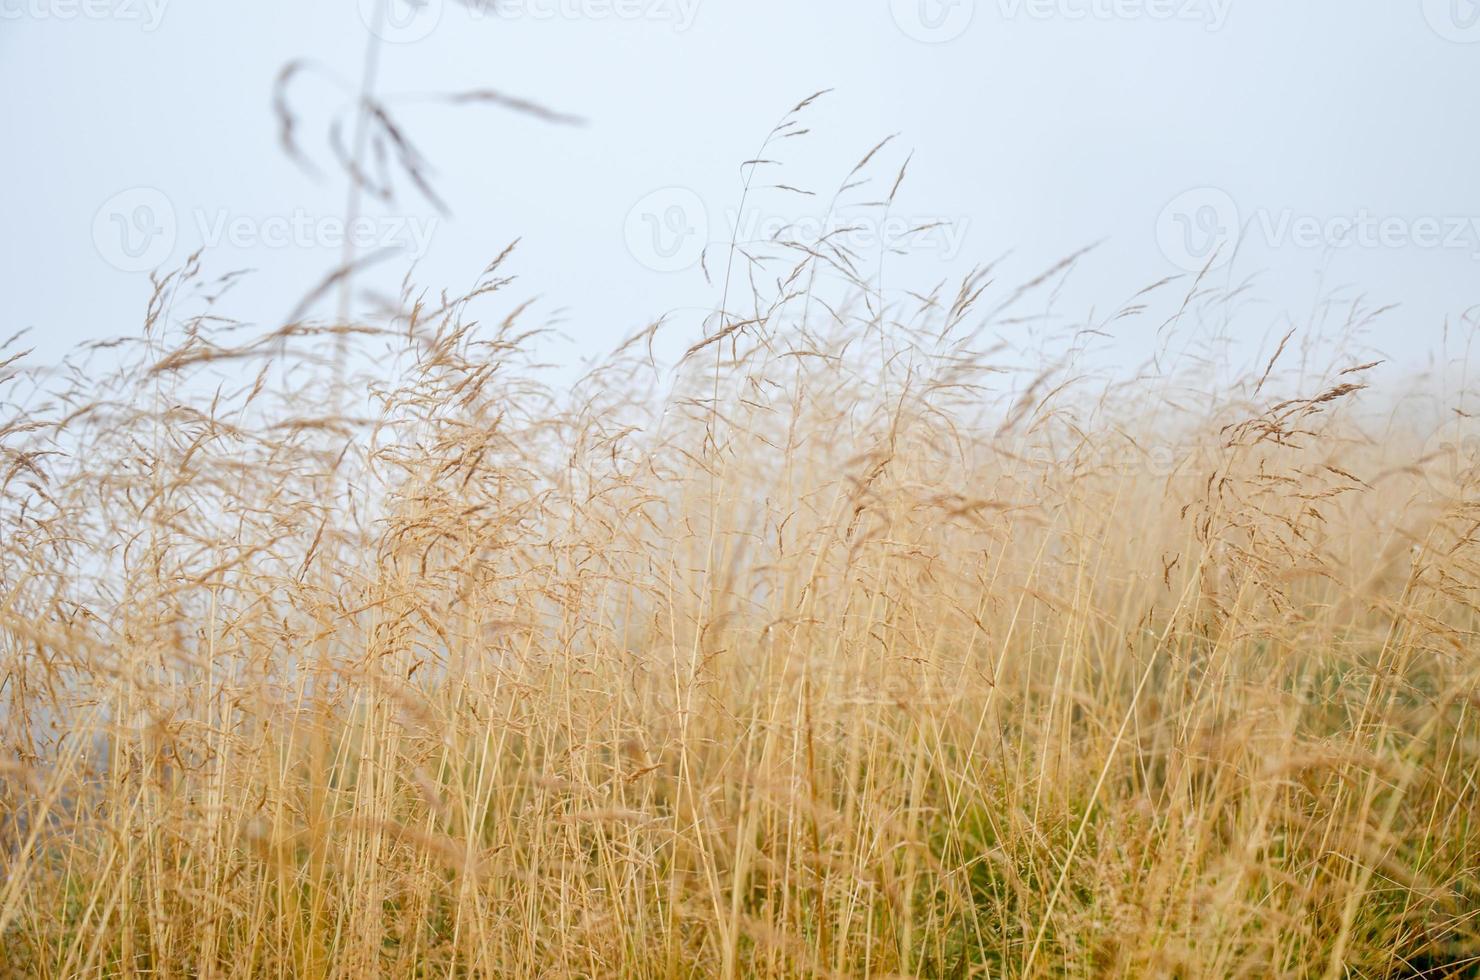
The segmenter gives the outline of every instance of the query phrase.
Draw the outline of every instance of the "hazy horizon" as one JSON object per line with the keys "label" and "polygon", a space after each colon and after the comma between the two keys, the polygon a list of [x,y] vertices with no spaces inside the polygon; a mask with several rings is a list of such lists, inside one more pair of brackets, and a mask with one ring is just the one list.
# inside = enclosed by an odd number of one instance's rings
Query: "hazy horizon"
{"label": "hazy horizon", "polygon": [[[313,9],[271,2],[225,16],[174,0],[8,0],[0,20],[0,76],[13,94],[44,86],[44,96],[6,99],[2,124],[14,150],[1,163],[9,231],[1,257],[11,298],[0,334],[28,328],[39,359],[51,362],[79,343],[138,331],[148,293],[147,269],[171,267],[202,246],[210,273],[256,270],[223,311],[270,329],[341,259],[346,183],[330,148],[330,123],[359,87],[370,24],[381,23],[374,87],[424,153],[445,214],[402,179],[391,202],[367,201],[357,255],[386,245],[397,253],[358,280],[389,292],[413,264],[419,285],[457,289],[516,237],[517,292],[569,337],[555,348],[563,360],[602,350],[666,312],[683,335],[694,333],[716,299],[698,264],[701,246],[764,236],[792,221],[821,232],[840,226],[823,205],[849,169],[880,139],[898,133],[877,164],[888,176],[911,160],[889,222],[854,230],[860,245],[891,244],[884,288],[920,291],[1007,256],[996,276],[1004,285],[1029,279],[1076,250],[1099,242],[1060,290],[1052,321],[1062,326],[1114,308],[1150,282],[1197,268],[1244,229],[1236,267],[1218,270],[1228,280],[1256,277],[1231,340],[1252,353],[1327,296],[1397,306],[1372,327],[1369,343],[1416,368],[1476,301],[1469,284],[1480,265],[1480,141],[1448,109],[1480,79],[1480,34],[1464,1],[1293,5],[1245,0],[874,0],[862,5],[696,0],[527,0],[495,6],[369,0]],[[789,141],[771,178],[817,195],[754,194],[739,212],[740,167],[791,104],[820,88],[833,90],[810,113],[811,138]],[[284,154],[273,109],[274,80],[287,63],[312,62],[290,88],[300,141],[318,176]],[[553,124],[487,103],[445,105],[436,94],[491,90],[582,118],[584,125]],[[1106,353],[1137,361],[1155,324],[1126,325]]]}

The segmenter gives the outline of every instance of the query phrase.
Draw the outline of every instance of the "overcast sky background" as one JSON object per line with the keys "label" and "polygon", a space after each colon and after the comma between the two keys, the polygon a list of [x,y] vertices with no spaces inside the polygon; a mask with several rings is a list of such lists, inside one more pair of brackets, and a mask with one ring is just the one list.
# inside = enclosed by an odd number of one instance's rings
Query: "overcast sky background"
{"label": "overcast sky background", "polygon": [[[570,359],[606,348],[665,311],[692,332],[715,299],[698,268],[695,242],[772,229],[777,218],[819,213],[822,205],[785,194],[762,195],[736,219],[740,165],[789,106],[819,88],[835,90],[808,112],[809,136],[784,146],[785,170],[767,176],[827,195],[874,142],[899,132],[875,171],[886,188],[907,153],[915,153],[893,217],[942,227],[910,240],[885,273],[891,287],[921,289],[1011,251],[1003,280],[1026,280],[1080,246],[1105,241],[1077,270],[1060,303],[1069,318],[1112,309],[1142,286],[1200,263],[1236,226],[1245,227],[1238,271],[1258,274],[1259,311],[1242,328],[1252,351],[1324,289],[1400,305],[1369,338],[1389,355],[1420,362],[1480,296],[1480,126],[1480,6],[1470,0],[536,0],[508,0],[499,16],[440,0],[413,9],[403,0],[269,0],[229,5],[188,0],[0,0],[0,207],[0,335],[32,327],[39,357],[52,361],[79,342],[137,331],[149,289],[143,267],[170,265],[205,243],[209,271],[257,270],[224,311],[271,328],[337,263],[346,188],[328,149],[328,123],[357,87],[377,2],[386,2],[376,87],[428,159],[451,214],[442,216],[402,180],[394,204],[368,203],[374,240],[405,248],[421,284],[462,288],[516,236],[518,293],[561,315]],[[303,144],[324,174],[308,174],[282,153],[270,97],[282,65],[306,57],[324,69],[293,84]],[[416,96],[488,88],[584,117],[586,126],[557,126],[485,104],[451,106]]]}

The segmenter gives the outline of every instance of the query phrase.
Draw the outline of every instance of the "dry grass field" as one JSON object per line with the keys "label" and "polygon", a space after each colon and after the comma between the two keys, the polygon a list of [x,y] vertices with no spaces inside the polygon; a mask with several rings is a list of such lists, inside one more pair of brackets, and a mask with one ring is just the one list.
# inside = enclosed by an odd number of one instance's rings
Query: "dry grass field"
{"label": "dry grass field", "polygon": [[[1405,422],[1405,379],[1347,344],[1370,311],[1337,307],[1232,373],[1189,339],[1236,300],[1198,276],[1157,284],[1099,321],[1021,349],[996,339],[1051,278],[1014,290],[988,271],[887,304],[859,273],[847,303],[825,303],[816,280],[856,263],[814,242],[725,297],[676,365],[650,359],[656,324],[568,385],[533,363],[539,325],[512,291],[506,256],[464,297],[406,291],[392,313],[363,323],[299,322],[257,337],[225,320],[225,287],[192,265],[160,279],[142,334],[44,371],[12,357],[0,379],[0,975],[22,977],[1472,977],[1480,952],[1480,498],[1461,394],[1443,395],[1441,436]],[[1165,307],[1169,357],[1111,377],[1079,358],[1079,339]]]}

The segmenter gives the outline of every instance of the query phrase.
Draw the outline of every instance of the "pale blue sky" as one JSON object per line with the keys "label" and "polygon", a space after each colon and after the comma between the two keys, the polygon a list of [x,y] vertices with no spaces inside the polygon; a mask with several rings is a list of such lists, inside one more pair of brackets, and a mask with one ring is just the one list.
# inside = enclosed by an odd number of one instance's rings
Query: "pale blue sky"
{"label": "pale blue sky", "polygon": [[[1470,0],[587,0],[509,0],[499,16],[438,0],[417,11],[391,0],[377,88],[382,95],[493,89],[587,118],[583,128],[553,126],[491,106],[391,100],[431,163],[451,216],[442,219],[408,188],[394,205],[371,207],[367,241],[394,243],[420,255],[419,282],[464,287],[509,240],[521,236],[520,291],[563,313],[573,356],[608,346],[665,310],[705,309],[714,301],[681,237],[685,231],[727,241],[740,164],[789,105],[818,88],[835,89],[807,118],[814,133],[785,147],[784,182],[827,193],[878,138],[899,132],[880,165],[885,184],[909,150],[915,151],[895,216],[944,223],[889,262],[888,284],[921,288],[1012,250],[1004,277],[1026,279],[1079,246],[1106,240],[1073,279],[1063,301],[1074,314],[1113,308],[1138,288],[1198,260],[1221,227],[1247,225],[1239,269],[1258,273],[1269,324],[1309,308],[1319,278],[1403,307],[1383,321],[1372,341],[1398,357],[1435,346],[1443,324],[1480,300],[1480,143],[1473,109],[1480,89],[1480,8]],[[344,195],[324,137],[330,110],[348,95],[319,76],[295,84],[304,141],[329,176],[306,175],[280,152],[271,105],[272,80],[284,62],[307,57],[356,85],[376,0],[271,0],[229,5],[189,0],[0,0],[0,176],[5,234],[0,237],[0,335],[33,326],[42,357],[55,358],[77,342],[137,330],[148,286],[137,262],[175,261],[210,239],[209,269],[257,268],[226,310],[270,327],[335,263]],[[734,220],[746,235],[815,206],[761,201]],[[1357,244],[1332,252],[1322,242],[1344,235]],[[1247,328],[1254,346],[1265,334],[1257,318]]]}

